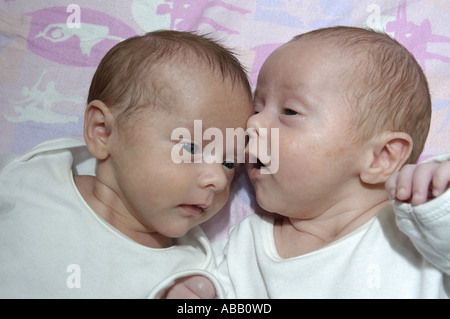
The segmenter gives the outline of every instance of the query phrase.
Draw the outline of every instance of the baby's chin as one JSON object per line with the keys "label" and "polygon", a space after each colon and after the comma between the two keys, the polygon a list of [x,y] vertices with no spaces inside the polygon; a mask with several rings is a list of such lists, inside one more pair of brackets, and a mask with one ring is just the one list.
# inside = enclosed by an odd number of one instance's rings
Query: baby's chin
{"label": "baby's chin", "polygon": [[271,213],[276,213],[276,207],[274,207],[274,203],[278,202],[277,201],[277,199],[269,198],[266,196],[258,196],[258,194],[256,191],[256,200],[259,206],[265,211]]}
{"label": "baby's chin", "polygon": [[176,227],[171,227],[173,228],[164,230],[160,230],[160,234],[168,238],[174,239],[178,239],[186,235],[187,233],[198,225],[198,223],[189,223],[189,225],[179,225]]}

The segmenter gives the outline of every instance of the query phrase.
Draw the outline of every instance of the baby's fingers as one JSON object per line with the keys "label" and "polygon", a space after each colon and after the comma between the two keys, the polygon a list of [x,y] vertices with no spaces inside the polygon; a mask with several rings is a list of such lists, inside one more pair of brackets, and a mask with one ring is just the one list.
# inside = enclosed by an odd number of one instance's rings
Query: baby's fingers
{"label": "baby's fingers", "polygon": [[389,195],[390,200],[391,199],[395,199],[396,197],[397,183],[398,177],[400,173],[397,171],[388,178],[385,183],[385,188]]}
{"label": "baby's fingers", "polygon": [[437,170],[439,166],[439,163],[431,162],[429,163],[424,163],[416,166],[413,177],[413,180],[411,204],[415,206],[423,204],[428,201],[427,200],[431,198],[431,191],[433,187],[433,181]]}
{"label": "baby's fingers", "polygon": [[439,196],[447,190],[449,186],[450,180],[450,161],[447,161],[442,163],[437,167],[432,182],[432,193],[433,197],[435,197]]}
{"label": "baby's fingers", "polygon": [[430,162],[417,165],[406,165],[398,172],[392,175],[386,182],[385,186],[391,198],[410,203],[416,206],[426,203],[430,199],[439,196],[446,191],[449,186],[450,180],[450,160],[442,163]]}
{"label": "baby's fingers", "polygon": [[168,291],[166,295],[166,299],[212,299],[216,297],[216,291],[214,286],[212,282],[207,278],[198,274],[193,276],[185,277],[177,281]]}
{"label": "baby's fingers", "polygon": [[413,181],[414,173],[417,165],[405,165],[400,172],[397,172],[391,176],[386,183],[386,187],[392,199],[397,199],[401,201],[407,201],[411,199],[413,186]]}

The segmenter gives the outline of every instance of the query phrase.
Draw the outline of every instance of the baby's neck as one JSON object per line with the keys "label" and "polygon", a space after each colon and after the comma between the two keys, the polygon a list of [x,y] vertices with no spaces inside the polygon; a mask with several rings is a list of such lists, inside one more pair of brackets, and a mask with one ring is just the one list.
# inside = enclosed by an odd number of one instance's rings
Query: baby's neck
{"label": "baby's neck", "polygon": [[169,239],[156,232],[149,231],[130,214],[118,196],[109,188],[100,182],[93,176],[74,176],[75,184],[83,198],[95,213],[112,226],[126,236],[142,245],[153,248],[165,248],[169,246]]}
{"label": "baby's neck", "polygon": [[356,209],[349,211],[342,211],[339,213],[327,214],[326,212],[320,215],[316,218],[308,219],[301,219],[283,216],[275,221],[274,228],[274,237],[277,250],[281,258],[289,258],[299,256],[320,249],[352,232],[374,217],[388,204],[388,200],[384,199],[364,209]]}

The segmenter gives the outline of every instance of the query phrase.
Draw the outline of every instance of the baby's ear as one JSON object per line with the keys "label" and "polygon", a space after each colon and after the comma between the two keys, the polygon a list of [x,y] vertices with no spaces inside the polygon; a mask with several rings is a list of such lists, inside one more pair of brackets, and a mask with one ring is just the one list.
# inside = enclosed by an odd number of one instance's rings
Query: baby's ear
{"label": "baby's ear", "polygon": [[399,170],[406,162],[412,153],[413,142],[409,134],[401,132],[391,132],[375,138],[370,141],[365,158],[365,162],[361,171],[360,176],[362,182],[373,185],[383,183],[395,172]]}
{"label": "baby's ear", "polygon": [[108,141],[114,126],[114,117],[109,107],[104,103],[98,100],[93,100],[88,105],[85,112],[84,127],[84,138],[88,148],[92,155],[98,159],[101,160],[107,159],[109,155],[108,146]]}

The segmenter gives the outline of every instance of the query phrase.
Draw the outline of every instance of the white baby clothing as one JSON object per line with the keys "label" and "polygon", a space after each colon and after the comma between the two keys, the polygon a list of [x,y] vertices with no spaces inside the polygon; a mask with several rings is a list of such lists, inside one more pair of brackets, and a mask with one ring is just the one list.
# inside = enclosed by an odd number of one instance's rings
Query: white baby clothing
{"label": "white baby clothing", "polygon": [[213,270],[215,262],[208,240],[200,227],[195,227],[185,236],[175,241],[173,246],[163,249],[155,249],[144,246],[128,238],[97,215],[83,199],[74,183],[73,175],[95,175],[96,160],[89,154],[83,141],[75,139],[60,139],[41,144],[23,155],[0,161],[0,298],[144,298],[154,296],[172,276],[176,277]]}
{"label": "white baby clothing", "polygon": [[[297,257],[282,259],[277,252],[274,239],[274,220],[272,216],[251,215],[233,229],[217,276],[223,284],[228,298],[428,298],[449,298],[450,291],[450,189],[443,194],[423,205],[415,207],[409,204],[396,202],[388,206],[377,216],[344,237],[318,250]],[[433,159],[437,161],[448,159],[447,155]]]}

